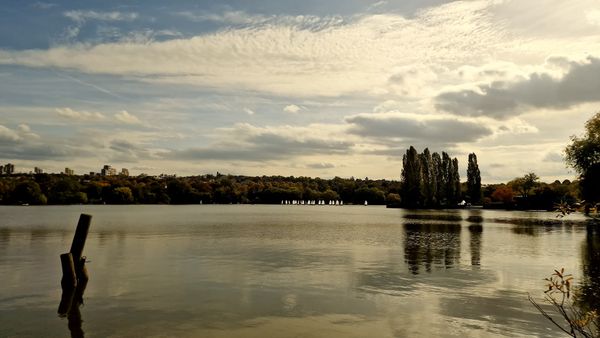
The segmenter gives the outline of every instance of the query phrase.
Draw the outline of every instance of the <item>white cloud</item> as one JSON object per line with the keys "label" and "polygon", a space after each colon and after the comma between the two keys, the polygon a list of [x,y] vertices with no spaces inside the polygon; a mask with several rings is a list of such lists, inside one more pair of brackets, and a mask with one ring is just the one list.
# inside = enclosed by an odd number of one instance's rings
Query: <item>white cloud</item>
{"label": "white cloud", "polygon": [[255,115],[255,111],[252,110],[252,109],[245,107],[244,106],[243,110],[246,114],[251,115]]}
{"label": "white cloud", "polygon": [[74,110],[68,107],[62,108],[56,108],[55,110],[61,117],[75,120],[92,121],[102,120],[106,117],[101,113],[97,112],[79,111]]}
{"label": "white cloud", "polygon": [[33,132],[29,125],[25,124],[20,124],[14,130],[0,124],[0,147],[9,147],[14,148],[15,145],[19,145],[33,141],[39,140],[40,136]]}
{"label": "white cloud", "polygon": [[284,107],[283,110],[284,112],[293,113],[298,113],[298,112],[303,109],[299,106],[294,104],[292,104]]}
{"label": "white cloud", "polygon": [[63,13],[64,16],[80,24],[88,20],[111,21],[132,21],[138,18],[138,14],[133,12],[120,12],[116,11],[108,12],[102,12],[90,10],[71,10]]}
{"label": "white cloud", "polygon": [[18,128],[18,133],[19,133],[21,137],[28,139],[38,139],[41,137],[40,136],[32,131],[29,125],[25,124],[19,124],[17,128]]}
{"label": "white cloud", "polygon": [[57,6],[58,5],[54,3],[50,3],[40,2],[39,1],[29,5],[33,8],[43,10],[49,9]]}
{"label": "white cloud", "polygon": [[127,124],[141,124],[141,122],[138,117],[127,112],[128,111],[123,110],[118,113],[114,114],[115,119],[120,122]]}
{"label": "white cloud", "polygon": [[[9,51],[0,49],[0,64],[16,64],[35,67],[53,67],[74,69],[91,74],[111,74],[129,76],[145,81],[164,83],[179,83],[230,89],[242,89],[294,96],[331,96],[359,94],[366,95],[375,88],[385,88],[389,86],[388,80],[395,70],[411,64],[429,65],[479,63],[493,52],[510,55],[517,41],[504,39],[501,26],[492,25],[485,12],[492,5],[487,0],[467,2],[456,2],[421,12],[411,20],[395,14],[369,15],[355,18],[348,22],[328,21],[299,25],[286,21],[254,26],[233,28],[191,38],[139,43],[121,42],[87,45],[58,46],[47,50]],[[432,78],[426,71],[418,76],[428,83]],[[548,47],[535,51],[540,55],[548,54]],[[597,44],[585,46],[589,50],[596,48]]]}
{"label": "white cloud", "polygon": [[594,9],[596,10],[591,10],[586,13],[586,18],[587,20],[591,25],[600,26],[600,9]]}
{"label": "white cloud", "polygon": [[262,15],[254,15],[241,11],[227,11],[220,13],[183,11],[174,13],[174,14],[195,22],[209,21],[234,25],[247,24],[257,24],[265,22],[270,18]]}
{"label": "white cloud", "polygon": [[17,142],[21,140],[21,138],[19,134],[15,131],[8,128],[2,125],[0,125],[0,141],[7,142]]}

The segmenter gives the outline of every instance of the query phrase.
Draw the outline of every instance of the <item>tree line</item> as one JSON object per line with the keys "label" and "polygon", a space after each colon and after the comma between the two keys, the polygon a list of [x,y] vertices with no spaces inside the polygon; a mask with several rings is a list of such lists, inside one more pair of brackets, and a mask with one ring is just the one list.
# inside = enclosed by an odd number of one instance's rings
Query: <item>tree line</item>
{"label": "tree line", "polygon": [[[457,202],[464,200],[477,205],[477,196],[484,207],[510,209],[539,209],[552,210],[555,204],[564,201],[573,203],[581,199],[579,181],[556,181],[552,183],[539,182],[537,175],[530,173],[505,183],[481,186],[481,180],[475,154],[470,154],[466,182],[460,182],[456,167],[457,162],[444,153],[428,155],[428,149],[417,155],[414,148],[408,150],[405,156],[406,165],[400,180],[340,178],[327,179],[303,177],[264,176],[256,177],[217,174],[185,177],[167,177],[141,176],[135,177],[50,174],[0,176],[0,204],[60,205],[65,204],[184,204],[231,204],[243,203],[252,204],[279,204],[283,200],[340,200],[347,204],[362,204],[367,200],[369,204],[427,208],[454,207]],[[409,182],[418,182],[411,187]]]}
{"label": "tree line", "polygon": [[342,201],[346,204],[363,204],[365,200],[370,204],[382,204],[398,202],[401,183],[397,181],[380,179],[376,180],[369,179],[341,178],[326,179],[302,177],[264,176],[256,177],[228,175],[217,174],[183,177],[167,177],[141,176],[136,177],[47,174],[0,176],[0,204],[10,204],[14,205],[29,204],[33,205],[56,204],[207,204],[215,203],[220,204],[280,204],[282,200],[307,200]]}

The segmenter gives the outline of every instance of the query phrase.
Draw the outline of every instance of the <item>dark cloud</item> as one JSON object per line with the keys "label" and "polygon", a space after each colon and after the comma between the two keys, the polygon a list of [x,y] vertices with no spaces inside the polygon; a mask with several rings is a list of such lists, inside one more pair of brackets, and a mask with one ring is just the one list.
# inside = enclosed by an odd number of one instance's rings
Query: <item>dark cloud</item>
{"label": "dark cloud", "polygon": [[362,136],[378,138],[397,138],[405,140],[424,140],[432,144],[446,144],[475,141],[480,138],[493,134],[491,129],[475,122],[465,121],[450,117],[418,120],[413,117],[400,115],[382,114],[362,114],[345,118],[347,122],[352,125],[350,129],[351,133]]}
{"label": "dark cloud", "polygon": [[331,163],[311,163],[306,165],[308,166],[306,167],[313,169],[328,169],[335,168],[335,165]]}
{"label": "dark cloud", "polygon": [[548,162],[564,163],[565,159],[563,154],[559,152],[549,152],[544,156],[543,161]]}
{"label": "dark cloud", "polygon": [[122,162],[134,162],[141,159],[146,159],[152,157],[151,153],[145,148],[139,145],[126,140],[118,139],[110,141],[109,148],[114,151],[110,159],[111,161]]}
{"label": "dark cloud", "polygon": [[557,79],[547,74],[533,73],[527,79],[515,82],[509,82],[499,81],[478,87],[480,91],[470,90],[465,90],[443,93],[437,96],[435,100],[438,109],[461,115],[476,116],[487,116],[501,119],[520,114],[526,108],[549,108],[562,109],[583,103],[600,101],[600,59],[589,57],[586,61],[581,63],[571,62],[569,71],[561,78]]}
{"label": "dark cloud", "polygon": [[55,144],[33,143],[31,144],[23,144],[8,146],[0,145],[0,158],[30,160],[48,160],[67,159],[86,156],[85,157],[93,156],[92,152],[82,149],[62,144]]}
{"label": "dark cloud", "polygon": [[238,142],[226,142],[207,147],[191,148],[183,150],[173,150],[160,154],[163,158],[182,160],[217,160],[232,161],[230,160],[256,162],[283,159],[306,155],[333,154],[345,154],[354,143],[336,140],[301,137],[290,135],[273,130],[255,128],[249,133],[246,126],[238,126],[239,130],[234,129],[230,131],[232,139]]}

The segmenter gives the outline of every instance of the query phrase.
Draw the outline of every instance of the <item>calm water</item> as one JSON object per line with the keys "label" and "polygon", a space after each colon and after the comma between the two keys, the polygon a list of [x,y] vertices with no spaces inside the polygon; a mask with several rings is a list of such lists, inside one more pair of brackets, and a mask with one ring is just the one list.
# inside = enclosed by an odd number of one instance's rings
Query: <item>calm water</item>
{"label": "calm water", "polygon": [[[0,207],[0,337],[64,337],[75,336],[100,337],[151,336],[236,337],[407,337],[424,336],[447,337],[501,337],[560,336],[527,301],[527,292],[541,300],[544,284],[542,280],[555,268],[563,267],[584,284],[585,301],[593,304],[599,277],[600,234],[587,229],[580,216],[570,216],[567,224],[531,224],[555,221],[554,214],[471,210],[440,211],[413,211],[376,207],[206,205],[202,206],[79,206],[57,207]],[[82,211],[94,215],[85,250],[91,278],[84,295],[84,304],[68,318],[60,318],[56,313],[61,296],[59,255],[69,249],[78,216]]]}

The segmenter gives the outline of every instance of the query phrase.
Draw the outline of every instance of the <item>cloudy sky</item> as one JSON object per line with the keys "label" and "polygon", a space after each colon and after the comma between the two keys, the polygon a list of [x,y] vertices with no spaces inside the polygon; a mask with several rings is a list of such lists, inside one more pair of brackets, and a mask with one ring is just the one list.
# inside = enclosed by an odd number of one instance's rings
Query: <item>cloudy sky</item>
{"label": "cloudy sky", "polygon": [[52,173],[71,167],[78,173],[99,170],[103,164],[129,168],[132,173],[193,175],[218,172],[251,175],[288,175],[360,177],[399,179],[402,154],[408,146],[448,152],[460,160],[463,179],[468,152],[477,152],[484,183],[502,182],[533,170],[546,181],[575,177],[565,166],[561,154],[571,135],[583,133],[583,123],[600,109],[600,3],[596,0],[495,0],[483,1],[403,0],[378,1],[354,0],[188,1],[99,1],[7,1],[0,6],[0,163],[12,162],[23,172],[38,166]]}

